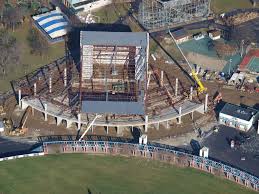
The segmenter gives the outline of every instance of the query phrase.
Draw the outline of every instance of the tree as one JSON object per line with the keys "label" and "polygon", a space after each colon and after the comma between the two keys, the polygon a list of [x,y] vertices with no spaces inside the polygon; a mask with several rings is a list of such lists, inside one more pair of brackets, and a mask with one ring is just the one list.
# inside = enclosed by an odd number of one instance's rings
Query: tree
{"label": "tree", "polygon": [[36,29],[32,28],[29,31],[28,37],[27,38],[29,45],[31,48],[31,53],[34,54],[39,54],[41,57],[44,54],[46,54],[49,48],[48,42],[46,41]]}
{"label": "tree", "polygon": [[17,25],[21,24],[23,20],[24,11],[18,7],[11,7],[9,8],[4,10],[3,15],[3,22],[8,26],[6,27],[11,27],[14,32],[14,28],[15,29]]}
{"label": "tree", "polygon": [[5,30],[1,30],[0,33],[0,65],[3,75],[5,75],[8,69],[11,69],[16,66],[19,62],[20,50],[17,43],[16,39],[8,33],[9,32]]}

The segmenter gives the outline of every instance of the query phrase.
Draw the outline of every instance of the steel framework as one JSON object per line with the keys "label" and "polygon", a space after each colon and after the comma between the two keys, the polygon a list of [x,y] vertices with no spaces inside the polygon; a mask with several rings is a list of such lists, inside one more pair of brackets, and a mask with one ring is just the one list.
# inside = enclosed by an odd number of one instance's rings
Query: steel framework
{"label": "steel framework", "polygon": [[210,11],[210,0],[142,0],[139,7],[138,18],[139,22],[146,28],[150,30],[168,26],[175,25],[185,22],[195,21],[203,18],[208,16]]}

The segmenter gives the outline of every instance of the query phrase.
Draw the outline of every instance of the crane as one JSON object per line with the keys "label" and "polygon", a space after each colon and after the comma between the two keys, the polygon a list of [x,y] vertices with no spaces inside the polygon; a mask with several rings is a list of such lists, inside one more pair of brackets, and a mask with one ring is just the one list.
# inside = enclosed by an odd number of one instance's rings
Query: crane
{"label": "crane", "polygon": [[193,78],[198,86],[198,93],[202,93],[207,91],[207,88],[205,87],[204,86],[200,79],[199,78],[195,70],[195,68],[194,70],[186,57],[183,52],[179,45],[177,44],[175,39],[170,30],[169,28],[169,33],[173,40],[179,50],[181,54],[184,58],[191,70],[191,74]]}

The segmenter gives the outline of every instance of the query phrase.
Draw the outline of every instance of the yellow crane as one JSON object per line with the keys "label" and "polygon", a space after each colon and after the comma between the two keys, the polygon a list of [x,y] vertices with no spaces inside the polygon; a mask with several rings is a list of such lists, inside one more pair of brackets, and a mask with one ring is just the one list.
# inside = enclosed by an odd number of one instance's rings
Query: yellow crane
{"label": "yellow crane", "polygon": [[169,28],[169,33],[177,47],[187,63],[191,70],[191,75],[195,81],[198,87],[198,93],[202,93],[207,91],[207,88],[205,87],[204,86],[200,79],[199,78],[195,70],[191,65],[188,60],[185,56],[182,50],[176,42],[176,41]]}

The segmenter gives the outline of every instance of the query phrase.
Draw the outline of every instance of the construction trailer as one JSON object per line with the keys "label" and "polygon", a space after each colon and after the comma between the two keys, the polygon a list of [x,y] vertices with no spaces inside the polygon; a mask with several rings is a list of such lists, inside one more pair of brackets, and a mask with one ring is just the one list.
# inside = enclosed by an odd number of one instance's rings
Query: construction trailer
{"label": "construction trailer", "polygon": [[150,30],[162,28],[188,22],[200,20],[208,17],[210,10],[210,0],[142,0],[139,7],[138,18],[139,21],[145,28]]}

